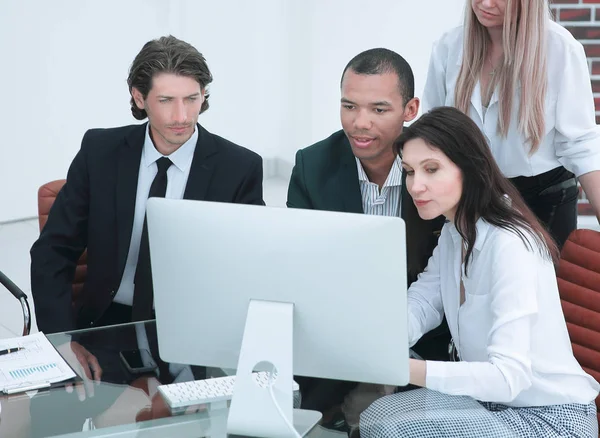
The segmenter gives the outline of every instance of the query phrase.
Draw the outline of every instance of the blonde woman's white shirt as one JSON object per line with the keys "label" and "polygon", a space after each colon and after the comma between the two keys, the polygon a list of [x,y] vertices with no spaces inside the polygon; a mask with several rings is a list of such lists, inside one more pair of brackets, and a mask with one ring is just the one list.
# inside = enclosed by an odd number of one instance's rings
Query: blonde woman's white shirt
{"label": "blonde woman's white shirt", "polygon": [[468,267],[468,275],[463,275],[466,301],[460,306],[460,278],[464,268],[461,258],[462,240],[453,224],[448,223],[443,227],[440,238],[426,269],[408,291],[408,322],[409,346],[414,345],[421,336],[439,325],[444,314],[461,358],[460,362],[426,361],[426,387],[448,394],[470,396],[478,400],[495,402],[518,407],[590,402],[597,397],[600,385],[582,369],[574,357],[560,301],[554,267],[548,258],[542,256],[530,235],[526,233],[534,249],[530,249],[516,234],[479,220],[472,261]]}
{"label": "blonde woman's white shirt", "polygon": [[[546,172],[562,165],[577,176],[600,169],[600,132],[595,121],[595,111],[588,66],[583,46],[563,27],[551,21],[548,25],[547,38],[548,86],[545,101],[545,134],[537,152],[530,156],[530,145],[517,127],[520,98],[520,85],[516,90],[512,108],[510,128],[505,138],[497,130],[499,110],[498,89],[494,91],[487,110],[483,108],[479,81],[475,86],[471,100],[469,114],[486,136],[494,157],[505,177],[532,176]],[[439,106],[455,106],[454,94],[463,55],[463,26],[446,33],[433,47],[423,98],[423,111]]]}

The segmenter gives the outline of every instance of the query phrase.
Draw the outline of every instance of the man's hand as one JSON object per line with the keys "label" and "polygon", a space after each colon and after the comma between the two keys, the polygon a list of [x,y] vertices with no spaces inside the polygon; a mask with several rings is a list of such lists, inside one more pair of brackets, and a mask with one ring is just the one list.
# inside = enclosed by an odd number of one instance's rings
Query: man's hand
{"label": "man's hand", "polygon": [[80,401],[84,401],[87,396],[94,397],[94,384],[100,384],[102,373],[102,369],[96,357],[76,341],[73,341],[62,345],[58,347],[59,352],[74,370],[83,380],[83,382],[79,382],[74,385],[69,382],[66,386],[67,392],[72,393],[74,386]]}

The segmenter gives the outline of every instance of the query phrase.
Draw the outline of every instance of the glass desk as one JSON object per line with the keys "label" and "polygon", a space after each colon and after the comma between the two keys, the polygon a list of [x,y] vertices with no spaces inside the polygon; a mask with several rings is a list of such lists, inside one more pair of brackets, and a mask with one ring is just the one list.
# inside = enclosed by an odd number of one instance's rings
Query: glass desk
{"label": "glass desk", "polygon": [[[47,437],[51,436],[72,437],[149,437],[226,437],[227,403],[212,404],[209,408],[191,408],[183,412],[171,412],[156,388],[160,383],[158,373],[132,374],[125,367],[120,357],[120,351],[140,348],[140,336],[146,339],[148,347],[155,359],[157,358],[155,321],[140,322],[47,335],[50,341],[84,381],[79,383],[77,388],[60,386],[38,391],[8,396],[0,395],[0,437]],[[166,366],[172,376],[177,374],[183,381],[194,380],[205,375],[213,377],[227,374],[225,370],[178,365]],[[94,382],[86,378],[76,354],[84,355],[88,352],[95,356],[102,370],[100,382]],[[319,426],[305,436],[316,437],[326,436]],[[158,366],[161,370],[160,376],[164,375],[165,366]]]}

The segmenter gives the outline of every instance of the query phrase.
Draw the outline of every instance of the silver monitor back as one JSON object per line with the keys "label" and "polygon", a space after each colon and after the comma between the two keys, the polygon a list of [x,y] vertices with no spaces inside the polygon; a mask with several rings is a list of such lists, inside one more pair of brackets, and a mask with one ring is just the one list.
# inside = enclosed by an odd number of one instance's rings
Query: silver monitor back
{"label": "silver monitor back", "polygon": [[293,373],[298,375],[385,384],[405,385],[408,381],[408,351],[407,336],[405,226],[401,218],[197,201],[161,199],[148,200],[147,215],[160,355],[165,361],[236,369],[250,299],[293,303]]}

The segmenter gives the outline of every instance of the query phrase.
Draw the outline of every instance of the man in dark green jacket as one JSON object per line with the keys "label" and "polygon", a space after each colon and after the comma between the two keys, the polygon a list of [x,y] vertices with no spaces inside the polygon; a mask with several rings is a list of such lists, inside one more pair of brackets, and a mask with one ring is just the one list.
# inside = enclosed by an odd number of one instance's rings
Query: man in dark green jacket
{"label": "man in dark green jacket", "polygon": [[[394,143],[402,131],[404,123],[413,120],[418,114],[419,100],[414,95],[414,80],[411,67],[399,54],[386,49],[372,49],[358,55],[350,61],[344,70],[341,83],[341,120],[343,129],[315,144],[297,152],[288,192],[287,207],[392,216],[400,216],[405,220],[407,231],[407,264],[409,285],[423,271],[436,244],[443,222],[441,217],[432,221],[424,221],[419,217],[415,206],[405,187],[401,161],[394,148]],[[317,410],[326,414],[340,404],[344,398],[357,384],[352,382],[297,377],[302,392],[302,408]],[[413,349],[426,359],[447,360],[448,354],[449,333],[445,322],[438,329],[421,340]]]}

